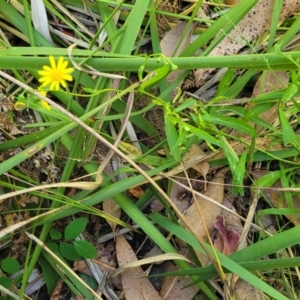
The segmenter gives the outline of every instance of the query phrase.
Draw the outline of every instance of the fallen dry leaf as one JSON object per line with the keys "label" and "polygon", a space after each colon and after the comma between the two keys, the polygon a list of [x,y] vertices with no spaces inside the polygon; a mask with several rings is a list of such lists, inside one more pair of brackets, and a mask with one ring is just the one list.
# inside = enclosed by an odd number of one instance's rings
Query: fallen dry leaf
{"label": "fallen dry leaf", "polygon": [[[202,221],[204,221],[206,226],[209,231],[213,231],[215,221],[217,216],[221,214],[221,208],[209,202],[197,195],[194,203],[190,206],[186,212],[185,216],[186,218],[194,228],[197,233],[199,238],[205,238],[206,234],[205,230],[204,230]],[[206,192],[204,193],[205,195],[219,203],[222,203],[224,199],[224,171],[222,170],[217,173],[215,177],[212,181],[208,183]],[[201,221],[197,207],[196,200],[203,216],[203,220]]]}
{"label": "fallen dry leaf", "polygon": [[[186,156],[185,155],[185,160],[183,163],[184,167],[185,165],[186,171],[189,167],[199,172],[203,177],[206,181],[206,176],[209,170],[209,163],[205,160],[201,160],[197,161],[193,164],[188,165],[186,162],[191,158],[197,157],[201,158],[206,156],[204,152],[198,145],[193,144],[190,148]],[[191,198],[190,193],[187,193],[186,189],[179,185],[174,182],[172,184],[172,188],[170,193],[170,197],[174,203],[182,213],[190,207],[191,203]],[[187,179],[179,177],[175,180],[187,186],[188,184]]]}
{"label": "fallen dry leaf", "polygon": [[[275,72],[271,71],[266,71],[260,76],[255,85],[253,90],[252,97],[255,97],[262,94],[270,92],[284,89],[288,86],[289,78],[287,71],[279,71]],[[272,125],[278,118],[278,103],[277,103],[268,110],[264,112],[259,115],[262,119],[266,121]],[[263,131],[263,127],[257,126],[257,133],[261,133]]]}
{"label": "fallen dry leaf", "polygon": [[[191,168],[195,170],[201,174],[204,179],[205,180],[206,180],[206,176],[210,168],[209,164],[207,160],[202,160],[198,162],[195,162],[195,164],[191,165]],[[205,156],[205,152],[197,145],[193,144],[190,148],[188,154],[189,155],[193,157],[196,156],[194,157],[198,156],[203,157],[204,154]],[[185,166],[185,163],[184,164]]]}
{"label": "fallen dry leaf", "polygon": [[[182,40],[180,40],[183,32],[185,29],[188,23],[187,21],[182,21],[175,25],[164,37],[161,41],[160,43],[162,54],[163,54],[167,57],[176,57],[180,53],[190,44],[190,40],[194,29],[196,24],[196,23],[189,27],[188,31],[185,34]],[[170,84],[171,83],[185,71],[183,70],[177,70],[172,72],[167,76],[167,80]],[[181,41],[180,45],[177,44]]]}
{"label": "fallen dry leaf", "polygon": [[264,300],[266,299],[263,293],[263,292],[249,284],[249,283],[243,280],[239,279],[236,283],[234,289],[233,294],[235,298],[235,299],[244,300]]}
{"label": "fallen dry leaf", "polygon": [[[116,218],[116,219],[120,219],[121,215],[121,209],[111,197],[103,202],[103,211],[108,214]],[[106,221],[110,226],[114,233],[117,225],[116,223],[112,221],[107,219]]]}
{"label": "fallen dry leaf", "polygon": [[[190,193],[187,192],[185,188],[175,182],[172,182],[172,186],[170,194],[170,198],[180,211],[181,212],[183,213],[185,211],[190,207],[191,203],[191,197]],[[176,178],[176,181],[185,185],[186,186],[188,186],[188,182],[187,179],[179,177],[180,178]]]}
{"label": "fallen dry leaf", "polygon": [[[243,226],[240,218],[237,216],[224,209],[222,211],[222,215],[226,221],[226,227],[230,230],[237,232],[239,236],[242,234],[243,230]],[[234,207],[228,200],[224,199],[223,204],[224,206],[228,208],[232,211],[236,213],[237,213],[236,209]]]}
{"label": "fallen dry leaf", "polygon": [[57,282],[55,287],[50,297],[50,300],[59,300],[61,297],[61,293],[64,283],[65,282],[61,279],[60,278]]}
{"label": "fallen dry leaf", "polygon": [[[204,199],[197,195],[195,201],[187,210],[185,216],[186,220],[190,223],[197,235],[198,239],[206,241],[208,240],[207,234],[205,228],[206,227],[209,234],[211,235],[214,230],[214,225],[216,221],[217,216],[221,214],[222,208]],[[224,179],[225,169],[222,169],[217,173],[212,181],[208,183],[205,195],[210,198],[221,204],[224,199]],[[206,265],[210,262],[206,255],[196,252],[202,265]],[[184,249],[185,248],[185,244],[179,241],[179,245]],[[199,213],[198,207],[201,209]]]}
{"label": "fallen dry leaf", "polygon": [[[164,300],[174,300],[172,299],[189,300],[194,299],[195,296],[199,289],[198,286],[192,286],[187,288],[183,288],[186,286],[191,283],[191,281],[189,277],[164,277],[163,280],[160,295]],[[164,265],[163,272],[167,272],[178,271],[179,269],[174,263],[170,262],[165,262]]]}
{"label": "fallen dry leaf", "polygon": [[[162,300],[158,293],[150,282],[149,279],[144,277],[145,275],[141,267],[137,267],[128,269],[121,273],[121,279],[126,300]],[[132,262],[137,261],[137,257],[129,244],[123,236],[117,236],[116,239],[116,249],[118,262],[120,266]]]}
{"label": "fallen dry leaf", "polygon": [[[271,22],[272,14],[274,7],[274,0],[259,0],[257,3],[241,21],[236,26],[209,54],[209,56],[219,56],[237,54],[240,49],[241,49],[260,35],[269,30]],[[297,12],[300,8],[300,2],[292,0],[285,0],[280,15],[280,20],[284,20],[288,16]],[[206,78],[214,69],[200,69],[195,71],[195,76],[196,86],[200,86],[205,82]]]}
{"label": "fallen dry leaf", "polygon": [[138,186],[136,187],[130,188],[128,191],[135,197],[139,199],[140,198],[143,196],[144,192],[142,188]]}

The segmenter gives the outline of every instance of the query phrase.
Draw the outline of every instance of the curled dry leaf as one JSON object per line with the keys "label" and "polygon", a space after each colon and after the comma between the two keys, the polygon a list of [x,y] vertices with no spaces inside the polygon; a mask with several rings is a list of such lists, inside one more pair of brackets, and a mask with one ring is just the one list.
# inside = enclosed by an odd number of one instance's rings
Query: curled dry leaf
{"label": "curled dry leaf", "polygon": [[61,298],[61,293],[64,283],[64,282],[61,278],[56,284],[56,285],[51,295],[50,300],[57,300],[61,299],[60,296]]}
{"label": "curled dry leaf", "polygon": [[[224,218],[226,221],[226,227],[230,230],[237,232],[239,236],[242,234],[243,230],[243,226],[240,218],[237,216],[224,209],[223,209],[221,214]],[[223,204],[224,206],[228,208],[235,213],[237,213],[236,209],[234,207],[228,200],[224,199]]]}
{"label": "curled dry leaf", "polygon": [[218,221],[214,224],[214,226],[217,230],[217,235],[215,240],[214,241],[214,245],[216,249],[217,249],[226,255],[229,255],[235,252],[237,245],[239,241],[239,235],[237,232],[230,230],[226,227],[224,217],[220,215],[216,217]]}
{"label": "curled dry leaf", "polygon": [[161,263],[168,260],[184,260],[190,262],[188,259],[181,255],[176,253],[164,253],[166,254],[162,254],[154,256],[153,256],[139,260],[123,264],[119,268],[114,274],[114,276],[115,276],[125,271],[126,270],[147,264],[152,264]]}
{"label": "curled dry leaf", "polygon": [[[238,277],[232,274],[227,274],[226,276],[230,286],[231,286],[232,294],[238,299],[243,299],[247,300],[254,299],[263,299],[263,293],[259,290],[247,282],[242,279],[238,279]],[[239,217],[230,213],[224,209],[222,211],[222,217],[226,220],[226,224],[227,230],[237,233],[236,234],[239,238],[243,231],[243,226]],[[233,206],[229,201],[225,199],[222,204],[234,212],[237,212]],[[240,248],[244,248],[247,246],[246,241]],[[237,242],[238,244],[239,240],[238,238]]]}
{"label": "curled dry leaf", "polygon": [[138,186],[136,187],[130,188],[128,191],[135,197],[139,199],[140,198],[143,196],[144,192],[142,188]]}

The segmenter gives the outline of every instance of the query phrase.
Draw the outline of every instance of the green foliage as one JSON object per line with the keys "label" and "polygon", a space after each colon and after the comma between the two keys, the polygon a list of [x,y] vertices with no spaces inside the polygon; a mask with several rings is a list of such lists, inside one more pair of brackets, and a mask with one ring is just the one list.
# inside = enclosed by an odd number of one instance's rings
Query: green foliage
{"label": "green foliage", "polygon": [[94,247],[93,245],[86,241],[82,240],[83,241],[78,241],[74,242],[74,247],[78,254],[82,256],[83,257],[91,259],[96,257],[97,253],[97,251]]}
{"label": "green foliage", "polygon": [[58,240],[62,238],[62,233],[59,231],[53,228],[52,227],[49,231],[49,235],[52,240]]}
{"label": "green foliage", "polygon": [[2,260],[1,265],[2,270],[10,274],[16,273],[20,269],[20,265],[18,261],[16,259],[12,258],[6,258]]}
{"label": "green foliage", "polygon": [[[88,258],[93,258],[97,255],[97,251],[93,245],[86,241],[78,241],[70,242],[79,236],[84,230],[87,224],[87,218],[83,217],[79,217],[68,224],[64,232],[64,236],[67,241],[63,241],[59,242],[59,251],[62,256],[68,259],[73,261],[80,260],[81,257]],[[59,234],[54,230],[54,236],[59,236]],[[52,234],[53,236],[53,229]]]}
{"label": "green foliage", "polygon": [[87,218],[83,217],[81,217],[74,220],[70,223],[68,225],[65,230],[64,235],[65,239],[70,240],[72,240],[79,236],[84,230],[87,224]]}
{"label": "green foliage", "polygon": [[10,288],[12,284],[12,280],[10,278],[2,276],[0,276],[0,285],[1,285],[8,289]]}
{"label": "green foliage", "polygon": [[81,257],[76,250],[73,244],[65,242],[60,242],[59,246],[59,250],[62,255],[63,256],[68,259],[72,261],[80,260],[81,258]]}

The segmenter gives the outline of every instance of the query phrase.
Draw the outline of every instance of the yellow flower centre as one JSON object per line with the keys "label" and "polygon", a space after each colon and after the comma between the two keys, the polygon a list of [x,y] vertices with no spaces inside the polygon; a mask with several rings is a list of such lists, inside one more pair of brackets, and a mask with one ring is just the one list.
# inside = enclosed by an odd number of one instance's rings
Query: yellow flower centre
{"label": "yellow flower centre", "polygon": [[63,72],[62,74],[61,70],[55,69],[57,70],[53,70],[52,73],[52,79],[53,81],[57,81],[60,82],[63,78]]}

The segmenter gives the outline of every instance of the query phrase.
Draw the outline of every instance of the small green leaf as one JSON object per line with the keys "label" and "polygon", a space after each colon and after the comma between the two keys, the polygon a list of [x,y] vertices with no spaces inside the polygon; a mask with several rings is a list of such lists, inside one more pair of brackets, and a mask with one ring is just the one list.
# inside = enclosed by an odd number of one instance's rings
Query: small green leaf
{"label": "small green leaf", "polygon": [[12,258],[6,258],[2,260],[1,266],[3,270],[4,271],[11,274],[15,273],[20,270],[20,265],[18,261],[16,259]]}
{"label": "small green leaf", "polygon": [[235,174],[237,166],[239,160],[238,156],[232,147],[227,141],[224,137],[220,137],[220,140],[222,144],[222,148],[226,157],[228,160],[232,175],[233,174]]}
{"label": "small green leaf", "polygon": [[9,278],[3,276],[3,278],[1,275],[0,280],[0,285],[8,289],[10,289],[12,284],[12,280]]}
{"label": "small green leaf", "polygon": [[283,101],[285,101],[289,100],[296,94],[298,90],[298,86],[295,84],[293,83],[289,85],[286,89],[283,94]]}
{"label": "small green leaf", "polygon": [[156,84],[162,79],[168,75],[172,70],[172,65],[168,64],[167,64],[162,67],[157,69],[148,75],[149,79],[143,79],[146,80],[142,82],[140,86],[140,90],[143,91],[147,88],[151,88],[152,87]]}
{"label": "small green leaf", "polygon": [[183,110],[194,106],[196,102],[194,99],[190,98],[189,98],[182,103],[176,108],[175,107],[174,112],[176,112],[177,113],[182,111]]}
{"label": "small green leaf", "polygon": [[92,277],[82,273],[79,274],[79,275],[81,279],[83,279],[86,284],[90,287],[95,290],[98,288],[98,284],[94,277]]}
{"label": "small green leaf", "polygon": [[83,217],[80,217],[71,222],[66,228],[64,235],[67,240],[72,240],[79,236],[84,230],[87,224],[87,218]]}
{"label": "small green leaf", "polygon": [[49,234],[52,240],[57,240],[61,239],[62,235],[62,233],[57,230],[53,228],[51,228],[49,232]]}
{"label": "small green leaf", "polygon": [[298,110],[299,112],[300,110],[300,106],[298,102],[293,98],[291,98],[292,101],[294,105]]}
{"label": "small green leaf", "polygon": [[61,255],[70,260],[74,261],[82,259],[81,257],[76,251],[73,244],[68,243],[64,242],[61,242],[59,245],[59,250],[61,254]]}
{"label": "small green leaf", "polygon": [[224,116],[216,116],[212,115],[210,120],[206,120],[206,116],[202,116],[205,121],[211,122],[218,125],[222,125],[227,127],[235,129],[239,132],[242,132],[247,134],[253,137],[257,137],[257,133],[255,129],[246,122],[242,120],[235,118]]}
{"label": "small green leaf", "polygon": [[225,95],[234,77],[235,71],[234,69],[228,69],[222,78],[218,86],[218,91],[217,89],[216,97],[222,96]]}
{"label": "small green leaf", "polygon": [[78,254],[85,258],[87,258],[91,259],[96,257],[97,255],[97,251],[94,246],[90,243],[86,241],[75,241],[74,244],[75,249]]}
{"label": "small green leaf", "polygon": [[255,105],[250,109],[247,111],[243,119],[243,120],[247,122],[247,121],[251,120],[251,121],[256,117],[260,115],[264,112],[269,110],[277,103],[273,103],[271,102],[269,103],[260,103]]}
{"label": "small green leaf", "polygon": [[191,133],[195,135],[199,138],[206,142],[210,143],[214,145],[221,146],[220,142],[214,137],[206,132],[206,131],[200,129],[195,127],[188,124],[185,125],[187,131],[187,128]]}
{"label": "small green leaf", "polygon": [[235,172],[233,174],[233,186],[232,191],[233,195],[241,194],[243,197],[244,193],[244,190],[243,183],[245,175],[246,169],[246,164],[247,152],[244,152],[237,163]]}
{"label": "small green leaf", "polygon": [[177,131],[175,127],[172,123],[168,117],[166,117],[165,120],[165,129],[167,140],[171,153],[176,161],[180,161],[181,157],[180,155],[180,151],[179,147],[174,147],[174,145],[176,145],[178,140],[178,136]]}
{"label": "small green leaf", "polygon": [[296,138],[295,132],[294,131],[284,113],[281,107],[278,110],[280,123],[281,123],[282,130],[282,134],[284,145],[287,146],[288,144],[292,144],[295,142]]}
{"label": "small green leaf", "polygon": [[272,172],[265,175],[261,177],[257,180],[255,182],[255,186],[260,187],[269,187],[273,185],[277,180],[279,180],[282,174],[280,173],[282,172],[281,170],[277,170],[277,171]]}

